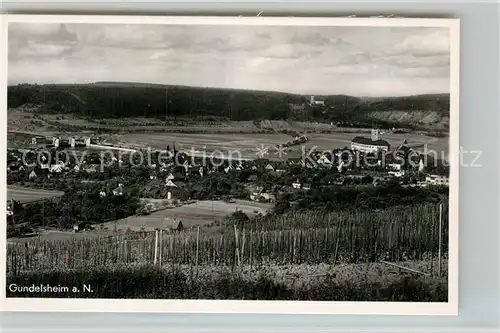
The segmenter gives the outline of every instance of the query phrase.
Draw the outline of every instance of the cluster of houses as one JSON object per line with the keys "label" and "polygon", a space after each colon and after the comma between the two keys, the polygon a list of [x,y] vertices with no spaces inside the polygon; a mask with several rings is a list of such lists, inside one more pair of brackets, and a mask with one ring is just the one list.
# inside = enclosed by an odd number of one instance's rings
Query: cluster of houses
{"label": "cluster of houses", "polygon": [[[40,177],[50,178],[54,175],[73,171],[77,172],[83,170],[89,173],[99,172],[100,164],[90,160],[84,160],[81,165],[77,164],[76,160],[79,156],[72,156],[61,153],[54,148],[42,154],[39,154],[38,150],[30,149],[9,149],[7,153],[7,169],[8,173],[15,172],[29,172],[28,179],[33,180]],[[70,156],[69,160],[65,159]],[[50,156],[45,154],[50,153]]]}
{"label": "cluster of houses", "polygon": [[[265,190],[263,186],[258,186],[252,185],[257,179],[256,175],[252,175],[249,179],[251,183],[246,187],[250,192],[250,200],[260,202],[268,202],[272,203],[276,201],[276,195],[270,191]],[[290,189],[288,189],[284,186],[276,191],[281,193],[289,191],[309,191],[311,188],[311,184],[307,183],[303,183],[297,178],[292,184]]]}
{"label": "cluster of houses", "polygon": [[[149,182],[144,185],[143,192],[144,196],[174,198],[182,188],[185,182],[191,175],[196,174],[202,177],[215,172],[256,171],[273,172],[277,174],[283,174],[291,167],[299,166],[303,168],[336,168],[339,172],[352,170],[352,166],[342,157],[346,150],[340,149],[329,152],[312,152],[308,159],[298,158],[290,158],[286,161],[246,160],[231,162],[226,161],[220,165],[208,165],[200,166],[201,160],[189,156],[173,159],[176,153],[175,148],[171,151],[167,149],[166,161],[148,165],[151,169]],[[45,156],[35,160],[35,166],[30,166],[28,179],[33,180],[39,177],[45,177],[49,178],[54,174],[83,171],[90,173],[98,172],[101,167],[101,161],[97,153],[85,157],[81,164],[72,159],[68,160],[53,158],[61,152],[61,142],[70,147],[92,144],[90,139],[78,140],[73,138],[63,141],[59,138],[52,138],[49,143],[44,137],[52,155],[49,162]],[[359,137],[354,138],[351,143],[351,149],[370,156],[375,165],[382,166],[379,154],[370,153],[390,152],[390,144],[378,138],[378,130],[373,130],[371,139]],[[36,150],[32,148],[27,150],[9,150],[7,158],[9,172],[26,171],[22,155],[28,153],[36,154]],[[253,173],[248,180],[248,188],[251,200],[272,202],[276,199],[272,193],[267,193],[261,186],[256,186],[257,176]],[[389,178],[403,178],[407,169],[400,161],[395,161],[386,165],[385,169]],[[426,175],[425,181],[418,182],[415,186],[442,185],[449,186],[449,177],[437,175]],[[104,188],[100,193],[101,197],[112,195],[123,195],[124,191],[123,183],[111,191]],[[297,179],[291,186],[289,190],[310,190],[311,185],[307,183],[302,183]],[[119,165],[125,162],[113,155],[110,162],[106,162],[106,166],[110,166],[115,163]],[[407,154],[411,149],[402,144],[396,151],[403,155]],[[423,176],[425,167],[422,158],[415,169]],[[41,139],[36,137],[32,139],[32,144],[39,144]],[[307,140],[305,136],[296,140]],[[183,164],[178,165],[174,160],[179,161]],[[181,169],[182,176],[178,175]]]}
{"label": "cluster of houses", "polygon": [[[385,154],[391,153],[391,146],[387,141],[378,138],[379,131],[376,129],[372,129],[371,134],[371,138],[357,136],[351,140],[351,149],[357,151],[368,154],[381,152]],[[441,175],[432,175],[426,175],[425,181],[417,182],[416,186],[424,187],[430,185],[440,185],[449,186],[449,177]],[[405,176],[405,171],[403,168],[403,164],[402,159],[394,163],[389,163],[387,167],[389,175],[398,178]],[[399,157],[406,156],[411,152],[411,148],[408,148],[405,143],[396,148],[392,153]],[[417,167],[418,172],[423,173],[425,168],[425,164],[421,155]]]}

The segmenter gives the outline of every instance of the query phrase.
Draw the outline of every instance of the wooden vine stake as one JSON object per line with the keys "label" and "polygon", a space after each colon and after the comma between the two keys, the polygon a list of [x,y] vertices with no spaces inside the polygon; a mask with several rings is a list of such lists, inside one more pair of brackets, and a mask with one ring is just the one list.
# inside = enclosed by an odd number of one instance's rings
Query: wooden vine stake
{"label": "wooden vine stake", "polygon": [[198,276],[198,270],[199,252],[199,238],[200,228],[198,225],[197,229],[196,246],[196,276]]}
{"label": "wooden vine stake", "polygon": [[443,206],[444,205],[440,204],[439,209],[439,234],[438,253],[438,276],[441,277],[441,270],[442,262],[441,264],[442,256],[442,252],[441,254],[442,248],[442,210]]}
{"label": "wooden vine stake", "polygon": [[154,264],[156,267],[158,256],[158,232],[159,231],[155,230],[155,238],[154,255]]}
{"label": "wooden vine stake", "polygon": [[236,253],[237,265],[240,266],[240,259],[239,246],[238,237],[238,233],[236,225],[234,225],[235,237],[235,244],[236,250],[235,248]]}

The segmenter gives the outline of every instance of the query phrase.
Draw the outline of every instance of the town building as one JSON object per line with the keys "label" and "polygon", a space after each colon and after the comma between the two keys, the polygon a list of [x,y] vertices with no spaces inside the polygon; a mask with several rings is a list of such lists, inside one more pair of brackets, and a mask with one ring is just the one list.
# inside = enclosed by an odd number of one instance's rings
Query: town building
{"label": "town building", "polygon": [[351,149],[359,151],[366,153],[371,153],[379,151],[389,151],[391,145],[387,141],[378,139],[376,140],[359,136],[356,136],[351,142]]}
{"label": "town building", "polygon": [[8,216],[12,216],[14,213],[14,200],[12,199],[8,201],[7,202],[7,214]]}
{"label": "town building", "polygon": [[320,105],[324,106],[325,104],[323,100],[316,100],[314,95],[310,96],[310,104],[313,105]]}
{"label": "town building", "polygon": [[275,171],[274,167],[270,164],[266,164],[268,165],[265,167],[265,170],[270,171]]}
{"label": "town building", "polygon": [[170,227],[171,231],[176,232],[181,232],[186,228],[183,225],[182,221],[177,219],[174,219],[174,221],[172,225]]}
{"label": "town building", "polygon": [[318,164],[321,165],[328,166],[332,165],[332,161],[325,155],[321,155],[317,161]]}
{"label": "town building", "polygon": [[351,142],[351,149],[359,151],[366,153],[371,153],[381,151],[389,151],[391,145],[387,141],[379,139],[379,131],[376,129],[371,129],[371,139],[360,136],[355,137]]}
{"label": "town building", "polygon": [[36,136],[31,139],[31,144],[34,145],[43,144],[45,141],[45,137],[40,136]]}
{"label": "town building", "polygon": [[259,186],[254,188],[250,195],[250,199],[253,201],[257,201],[257,202],[261,201],[265,201],[274,202],[276,199],[275,195],[264,190],[263,187]]}
{"label": "town building", "polygon": [[401,171],[402,167],[402,163],[391,163],[387,165],[389,169],[393,170],[394,171]]}
{"label": "town building", "polygon": [[401,170],[397,171],[389,171],[388,174],[395,177],[399,178],[404,176],[405,174],[404,170]]}
{"label": "town building", "polygon": [[172,182],[173,181],[169,179],[167,180],[166,181],[166,186],[169,187],[177,187],[177,186],[176,184]]}
{"label": "town building", "polygon": [[418,171],[421,172],[423,172],[425,168],[425,166],[423,160],[424,159],[420,159],[418,167]]}
{"label": "town building", "polygon": [[122,196],[123,194],[123,184],[119,184],[118,187],[113,190],[113,195],[118,196]]}
{"label": "town building", "polygon": [[449,177],[440,175],[427,175],[425,181],[428,185],[438,185],[449,186]]}

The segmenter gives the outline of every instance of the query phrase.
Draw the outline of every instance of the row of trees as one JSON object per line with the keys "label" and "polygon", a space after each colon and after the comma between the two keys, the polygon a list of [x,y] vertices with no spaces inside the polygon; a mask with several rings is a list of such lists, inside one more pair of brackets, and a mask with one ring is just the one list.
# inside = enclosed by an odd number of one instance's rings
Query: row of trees
{"label": "row of trees", "polygon": [[347,209],[371,210],[378,209],[384,209],[395,206],[410,206],[428,203],[436,203],[448,198],[448,187],[431,187],[427,188],[409,187],[403,187],[394,182],[390,182],[382,186],[372,187],[352,186],[346,187],[328,186],[316,187],[312,187],[310,191],[290,192],[278,197],[277,201],[273,210],[273,214],[281,214],[291,209],[300,210],[310,210],[339,211]]}
{"label": "row of trees", "polygon": [[17,207],[13,215],[8,217],[8,225],[15,226],[21,224],[26,224],[33,228],[40,227],[56,227],[60,229],[70,229],[74,224],[78,224],[82,227],[93,224],[124,218],[134,214],[139,207],[139,202],[138,197],[128,194],[117,196],[110,195],[105,197],[100,197],[98,192],[79,191],[75,193],[68,192],[60,198],[32,203],[23,206],[20,202],[15,202],[13,207]]}

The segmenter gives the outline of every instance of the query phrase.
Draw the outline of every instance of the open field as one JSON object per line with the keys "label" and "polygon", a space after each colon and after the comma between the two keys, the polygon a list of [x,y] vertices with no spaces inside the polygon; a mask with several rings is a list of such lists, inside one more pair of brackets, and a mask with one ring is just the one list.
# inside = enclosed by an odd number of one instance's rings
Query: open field
{"label": "open field", "polygon": [[[230,153],[238,150],[243,158],[254,158],[258,157],[256,149],[264,145],[264,147],[271,147],[266,158],[276,158],[275,151],[271,148],[278,144],[282,144],[290,140],[291,136],[282,133],[268,134],[181,134],[162,133],[138,134],[129,134],[119,135],[118,139],[122,142],[130,144],[136,144],[142,146],[148,146],[154,149],[164,149],[169,145],[175,144],[177,149],[189,151],[193,149],[196,151],[205,151],[209,157],[213,151],[218,150],[236,158],[236,153]],[[391,145],[391,147],[397,147],[402,144],[406,139],[408,144],[413,145],[423,145],[414,149],[422,151],[425,144],[428,151],[433,150],[438,151],[441,158],[441,152],[444,151],[444,156],[448,156],[448,138],[439,138],[422,135],[412,134],[388,134],[379,136],[380,139],[387,140]],[[325,150],[338,149],[346,147],[350,147],[351,140],[357,135],[353,133],[313,133],[308,135],[310,139],[305,146],[310,149],[314,147],[318,150]],[[301,146],[296,146],[291,148],[290,152],[283,156],[284,158],[301,156]],[[220,156],[215,153],[214,156]]]}
{"label": "open field", "polygon": [[24,203],[46,199],[62,196],[65,193],[61,191],[53,191],[37,189],[32,189],[8,185],[7,188],[7,200],[13,199],[22,203]]}
{"label": "open field", "polygon": [[170,118],[167,123],[162,119],[134,117],[126,118],[118,118],[98,119],[88,120],[82,117],[70,115],[45,114],[40,117],[47,123],[54,126],[63,126],[66,130],[87,128],[96,130],[103,129],[113,131],[146,132],[173,132],[177,133],[181,132],[206,133],[253,133],[264,132],[267,130],[290,130],[291,126],[285,121],[263,121],[259,122],[247,121],[207,120],[207,121],[182,118],[174,120]]}
{"label": "open field", "polygon": [[[173,125],[165,125],[162,120],[136,117],[123,119],[104,119],[89,121],[85,118],[68,115],[42,115],[38,118],[34,118],[31,112],[27,112],[23,110],[9,110],[9,130],[27,133],[35,129],[30,125],[37,124],[37,134],[51,135],[55,133],[48,124],[55,125],[59,124],[65,126],[66,131],[72,132],[72,125],[75,132],[81,134],[81,129],[86,127],[128,131],[129,133],[112,134],[104,135],[110,142],[134,146],[138,148],[150,147],[154,149],[163,149],[174,143],[179,150],[189,150],[193,148],[200,152],[204,151],[210,154],[217,149],[227,154],[230,151],[238,150],[243,158],[256,158],[256,148],[261,146],[270,147],[285,143],[291,139],[291,135],[278,132],[283,130],[301,132],[306,132],[311,139],[306,145],[309,149],[315,146],[319,149],[324,150],[349,147],[352,139],[358,135],[369,136],[369,129],[355,129],[335,128],[329,124],[313,122],[278,121],[262,121],[258,122],[246,121],[196,121],[182,120]],[[427,150],[433,150],[448,156],[448,138],[438,138],[415,133],[407,134],[389,134],[379,135],[380,139],[386,140],[393,146],[398,146],[406,140],[411,145],[427,145]],[[300,147],[292,147],[285,157],[301,157]],[[268,158],[276,158],[274,151],[270,148]],[[262,133],[267,130],[277,131],[274,133]],[[315,131],[330,131],[330,133],[319,133]],[[423,146],[415,149],[423,151]]]}
{"label": "open field", "polygon": [[[250,216],[256,215],[256,212],[265,214],[267,209],[272,207],[268,204],[249,201],[237,200],[233,203],[228,203],[221,201],[200,201],[174,208],[154,212],[149,215],[133,216],[116,221],[116,228],[122,230],[130,229],[134,231],[138,231],[144,228],[144,230],[153,230],[157,228],[166,228],[172,226],[175,218],[182,221],[183,226],[187,228],[197,225],[203,226],[219,220],[237,210],[239,210]],[[110,229],[114,228],[115,222],[108,222],[103,225]]]}
{"label": "open field", "polygon": [[[291,139],[291,136],[284,134],[193,134],[149,133],[147,134],[127,134],[119,136],[119,140],[125,143],[151,147],[153,149],[166,149],[167,145],[172,146],[175,142],[176,150],[189,152],[193,149],[199,152],[205,151],[209,158],[211,153],[217,150],[222,151],[225,155],[229,154],[236,159],[240,153],[242,158],[257,158],[256,149],[262,145],[267,147],[287,142]],[[221,154],[214,154],[215,158]],[[233,151],[237,151],[238,153],[231,154]],[[274,153],[270,150],[271,155]]]}
{"label": "open field", "polygon": [[50,125],[46,122],[42,120],[35,116],[34,111],[36,111],[36,108],[27,108],[21,107],[14,109],[8,109],[8,115],[7,119],[8,121],[7,126],[9,131],[16,131],[29,133],[33,133],[34,131],[41,132],[50,131]]}

